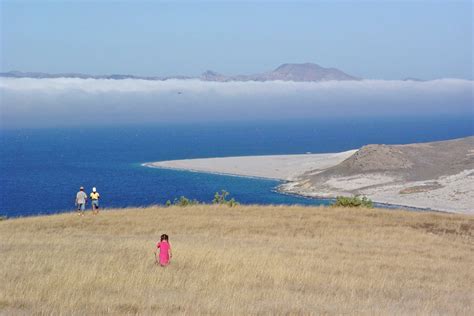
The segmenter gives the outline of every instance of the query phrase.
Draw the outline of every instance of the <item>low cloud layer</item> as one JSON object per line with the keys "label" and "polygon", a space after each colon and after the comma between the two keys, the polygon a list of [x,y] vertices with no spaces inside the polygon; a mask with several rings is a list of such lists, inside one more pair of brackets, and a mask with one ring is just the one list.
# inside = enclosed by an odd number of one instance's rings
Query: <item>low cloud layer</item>
{"label": "low cloud layer", "polygon": [[208,82],[196,80],[180,80],[152,81],[129,79],[124,80],[78,79],[62,78],[56,79],[0,78],[0,120],[2,127],[10,128],[90,125],[105,125],[137,123],[211,121],[220,120],[247,120],[302,118],[384,116],[474,115],[473,101],[474,81],[446,79],[423,82],[371,80],[354,81],[304,82]]}

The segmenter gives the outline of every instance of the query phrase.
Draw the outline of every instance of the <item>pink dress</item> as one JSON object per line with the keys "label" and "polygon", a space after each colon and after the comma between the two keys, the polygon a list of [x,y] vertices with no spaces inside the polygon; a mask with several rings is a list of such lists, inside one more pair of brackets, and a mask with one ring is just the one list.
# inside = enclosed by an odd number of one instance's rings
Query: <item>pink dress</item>
{"label": "pink dress", "polygon": [[161,249],[160,250],[159,257],[159,261],[160,265],[165,266],[169,264],[170,255],[169,257],[170,244],[166,241],[162,241],[157,243],[157,248]]}

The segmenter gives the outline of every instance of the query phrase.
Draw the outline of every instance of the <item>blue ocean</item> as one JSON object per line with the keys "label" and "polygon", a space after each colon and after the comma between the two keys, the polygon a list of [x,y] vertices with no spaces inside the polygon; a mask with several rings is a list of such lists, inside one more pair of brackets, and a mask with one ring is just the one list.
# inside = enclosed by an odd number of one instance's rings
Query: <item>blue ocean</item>
{"label": "blue ocean", "polygon": [[293,204],[312,205],[329,204],[329,200],[311,199],[281,194],[275,191],[278,181],[159,169],[144,167],[141,163],[164,160],[234,156],[340,152],[372,143],[397,144],[443,140],[474,135],[473,117],[444,117],[414,118],[390,118],[272,121],[169,124],[130,126],[47,129],[0,130],[0,215],[10,217],[26,216],[73,211],[75,195],[81,185],[89,192],[94,185],[101,194],[101,207],[108,208],[161,204],[182,196],[210,203],[215,192],[225,189],[239,202],[245,204]]}

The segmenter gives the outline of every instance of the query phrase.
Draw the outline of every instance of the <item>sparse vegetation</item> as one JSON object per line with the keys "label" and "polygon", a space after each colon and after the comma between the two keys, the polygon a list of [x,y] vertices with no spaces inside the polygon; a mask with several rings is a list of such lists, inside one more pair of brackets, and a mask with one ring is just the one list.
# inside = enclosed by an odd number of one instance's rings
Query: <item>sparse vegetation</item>
{"label": "sparse vegetation", "polygon": [[[223,315],[272,314],[371,314],[385,315],[430,314],[474,315],[474,301],[472,265],[474,253],[474,220],[472,216],[424,212],[412,212],[361,208],[355,209],[335,207],[243,206],[231,209],[223,205],[195,205],[187,207],[154,207],[101,212],[98,216],[68,214],[12,219],[0,223],[0,314],[63,314],[67,315],[128,314],[214,314]],[[169,234],[174,256],[169,267],[163,268],[155,266],[153,251],[156,242],[162,232]]]}
{"label": "sparse vegetation", "polygon": [[[222,205],[226,205],[230,207],[234,207],[240,204],[233,198],[229,199],[231,200],[226,200],[230,193],[225,190],[222,190],[221,193],[217,192],[215,193],[214,198],[212,202],[214,204]],[[173,204],[169,199],[165,204],[166,207],[169,207],[173,205],[183,207],[191,206],[200,204],[204,204],[195,199],[191,199],[184,197],[186,196],[182,196],[179,198],[174,199]]]}
{"label": "sparse vegetation", "polygon": [[340,196],[336,198],[336,200],[332,205],[332,206],[339,207],[356,207],[373,208],[373,203],[371,200],[364,196],[365,197],[356,196],[348,197]]}
{"label": "sparse vegetation", "polygon": [[177,206],[184,207],[188,206],[197,205],[201,203],[195,199],[189,199],[183,196],[182,195],[179,199],[175,199],[173,204]]}
{"label": "sparse vegetation", "polygon": [[239,205],[239,203],[233,198],[232,198],[229,200],[227,200],[227,197],[229,194],[230,193],[225,190],[221,190],[221,193],[217,192],[215,193],[214,198],[212,202],[213,204],[226,205],[230,207],[233,207]]}

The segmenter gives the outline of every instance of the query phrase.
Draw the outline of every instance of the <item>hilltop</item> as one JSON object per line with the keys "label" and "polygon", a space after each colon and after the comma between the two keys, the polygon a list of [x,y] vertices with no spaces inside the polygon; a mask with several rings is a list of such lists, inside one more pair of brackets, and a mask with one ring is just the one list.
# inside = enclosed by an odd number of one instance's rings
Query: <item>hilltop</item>
{"label": "hilltop", "polygon": [[[155,207],[105,211],[94,217],[89,213],[82,217],[71,214],[11,219],[0,222],[0,314],[216,314],[222,315],[237,314],[456,314],[472,315],[474,298],[472,287],[474,277],[472,273],[474,220],[471,216],[423,212],[392,211],[376,209],[353,209],[287,206],[241,206],[235,207],[200,205],[191,207]],[[173,250],[173,258],[170,267],[162,268],[153,264],[153,248],[160,233],[168,233]]]}
{"label": "hilltop", "polygon": [[347,159],[336,166],[329,168],[313,177],[313,182],[318,182],[324,177],[329,177],[334,175],[341,176],[351,176],[361,174],[375,173],[382,172],[386,174],[392,174],[407,181],[421,181],[456,174],[468,169],[474,169],[474,136],[464,138],[445,141],[423,143],[418,143],[402,145],[392,145],[376,144],[364,146]]}
{"label": "hilltop", "polygon": [[365,146],[361,148],[345,160],[324,170],[312,170],[300,175],[295,182],[284,185],[281,189],[308,196],[330,196],[359,194],[367,196],[377,201],[408,206],[436,208],[449,211],[472,213],[474,209],[474,136],[458,139],[445,141],[399,145],[388,145],[378,144]]}
{"label": "hilltop", "polygon": [[335,80],[361,80],[359,78],[349,75],[338,69],[334,68],[325,68],[313,63],[291,64],[282,64],[272,71],[251,75],[241,75],[231,76],[220,74],[211,70],[206,71],[202,75],[197,77],[189,76],[173,76],[169,77],[151,76],[138,76],[125,74],[101,75],[94,75],[78,73],[67,73],[53,74],[38,72],[27,72],[13,71],[0,73],[0,77],[19,78],[37,78],[41,79],[48,78],[68,78],[91,79],[108,79],[117,80],[130,79],[153,80],[188,79],[197,79],[205,81],[216,81],[220,82],[231,81],[272,81],[276,80],[289,81],[311,82]]}

